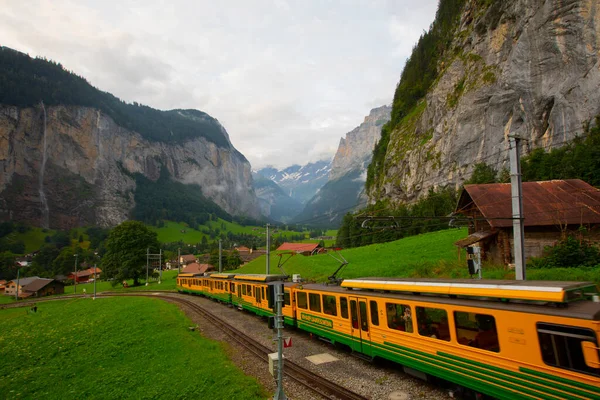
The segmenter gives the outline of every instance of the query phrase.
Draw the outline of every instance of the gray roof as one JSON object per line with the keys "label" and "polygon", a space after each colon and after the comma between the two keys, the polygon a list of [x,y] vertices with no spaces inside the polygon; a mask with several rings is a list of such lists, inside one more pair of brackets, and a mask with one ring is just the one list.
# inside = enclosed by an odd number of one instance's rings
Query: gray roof
{"label": "gray roof", "polygon": [[[32,292],[36,292],[38,291],[50,283],[54,281],[53,279],[41,278],[38,279],[28,284],[22,288],[23,291]],[[62,283],[59,284],[63,285]]]}
{"label": "gray roof", "polygon": [[[38,279],[42,279],[39,277],[36,276],[32,277],[20,278],[18,282],[21,287],[25,286]],[[12,282],[17,283],[17,279],[14,279],[10,281],[8,282]]]}

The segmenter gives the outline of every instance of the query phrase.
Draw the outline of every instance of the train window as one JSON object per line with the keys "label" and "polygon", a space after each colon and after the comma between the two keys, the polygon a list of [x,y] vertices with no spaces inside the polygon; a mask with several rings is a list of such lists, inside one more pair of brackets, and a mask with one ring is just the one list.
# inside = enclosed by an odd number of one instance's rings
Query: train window
{"label": "train window", "polygon": [[495,318],[491,315],[475,313],[454,311],[454,316],[456,328],[456,336],[459,344],[470,346],[490,351],[499,352],[499,343],[497,330],[495,322]]}
{"label": "train window", "polygon": [[284,302],[285,306],[289,306],[291,305],[291,301],[290,290],[285,290],[284,293]]}
{"label": "train window", "polygon": [[346,297],[340,297],[340,305],[341,317],[347,319],[348,319],[348,301]]}
{"label": "train window", "polygon": [[582,342],[587,341],[592,342],[598,348],[598,344],[594,331],[590,329],[543,323],[537,323],[537,329],[541,353],[543,361],[548,365],[593,375],[600,376],[600,368],[594,368],[587,365],[585,359],[582,348]]}
{"label": "train window", "polygon": [[450,336],[447,313],[445,310],[436,308],[424,307],[416,307],[417,322],[418,326],[418,331],[421,336],[427,336],[450,342]]}
{"label": "train window", "polygon": [[386,303],[386,307],[387,323],[389,328],[392,329],[413,333],[413,326],[411,308],[407,305],[390,303]]}
{"label": "train window", "polygon": [[297,292],[297,305],[299,308],[306,309],[308,308],[307,303],[307,296],[305,292]]}
{"label": "train window", "polygon": [[235,293],[235,285],[234,283],[230,283],[230,291],[233,293]]}
{"label": "train window", "polygon": [[246,295],[246,285],[241,285],[242,289],[242,294],[245,295]]}
{"label": "train window", "polygon": [[266,288],[262,287],[262,298],[266,298],[265,293],[265,289]]}
{"label": "train window", "polygon": [[370,301],[371,319],[371,323],[376,326],[379,326],[378,306],[376,301],[372,300]]}
{"label": "train window", "polygon": [[336,300],[335,296],[327,295],[323,295],[323,312],[328,315],[337,316],[337,307]]}
{"label": "train window", "polygon": [[321,294],[309,293],[309,306],[311,311],[320,312],[321,312]]}

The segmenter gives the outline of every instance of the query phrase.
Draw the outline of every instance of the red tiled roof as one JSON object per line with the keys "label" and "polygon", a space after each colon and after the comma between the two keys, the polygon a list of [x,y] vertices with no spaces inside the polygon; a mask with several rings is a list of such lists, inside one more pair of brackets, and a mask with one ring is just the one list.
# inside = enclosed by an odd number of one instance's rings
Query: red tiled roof
{"label": "red tiled roof", "polygon": [[189,263],[186,267],[182,269],[181,273],[191,273],[195,274],[200,273],[204,273],[210,270],[214,270],[214,266],[207,264]]}
{"label": "red tiled roof", "polygon": [[288,243],[286,242],[281,245],[277,250],[283,250],[299,252],[311,252],[315,250],[319,245],[318,243]]}
{"label": "red tiled roof", "polygon": [[[522,182],[524,226],[542,226],[572,224],[600,223],[600,191],[583,181],[578,179],[560,180],[529,182]],[[512,207],[511,184],[493,184],[466,185],[458,203],[457,212],[460,213],[472,200],[492,227],[512,227]]]}

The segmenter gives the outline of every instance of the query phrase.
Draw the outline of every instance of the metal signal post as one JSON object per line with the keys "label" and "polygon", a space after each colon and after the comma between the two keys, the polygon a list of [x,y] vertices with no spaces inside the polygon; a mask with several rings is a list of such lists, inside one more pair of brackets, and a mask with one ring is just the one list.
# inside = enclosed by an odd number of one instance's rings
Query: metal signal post
{"label": "metal signal post", "polygon": [[288,400],[283,389],[283,327],[284,329],[282,310],[282,306],[284,302],[284,289],[283,284],[275,284],[276,304],[277,311],[276,314],[276,321],[278,344],[278,357],[277,390],[274,397],[274,400]]}

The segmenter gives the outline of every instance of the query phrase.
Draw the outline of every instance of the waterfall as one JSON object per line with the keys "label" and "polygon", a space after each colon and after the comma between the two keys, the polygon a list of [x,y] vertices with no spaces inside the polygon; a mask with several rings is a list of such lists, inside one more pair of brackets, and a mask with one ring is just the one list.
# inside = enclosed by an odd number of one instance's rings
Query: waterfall
{"label": "waterfall", "polygon": [[47,119],[46,110],[43,101],[41,103],[44,118],[43,129],[43,151],[41,168],[39,174],[39,192],[41,205],[42,217],[42,228],[49,228],[49,209],[43,185],[44,181],[44,177],[45,167],[47,160]]}

